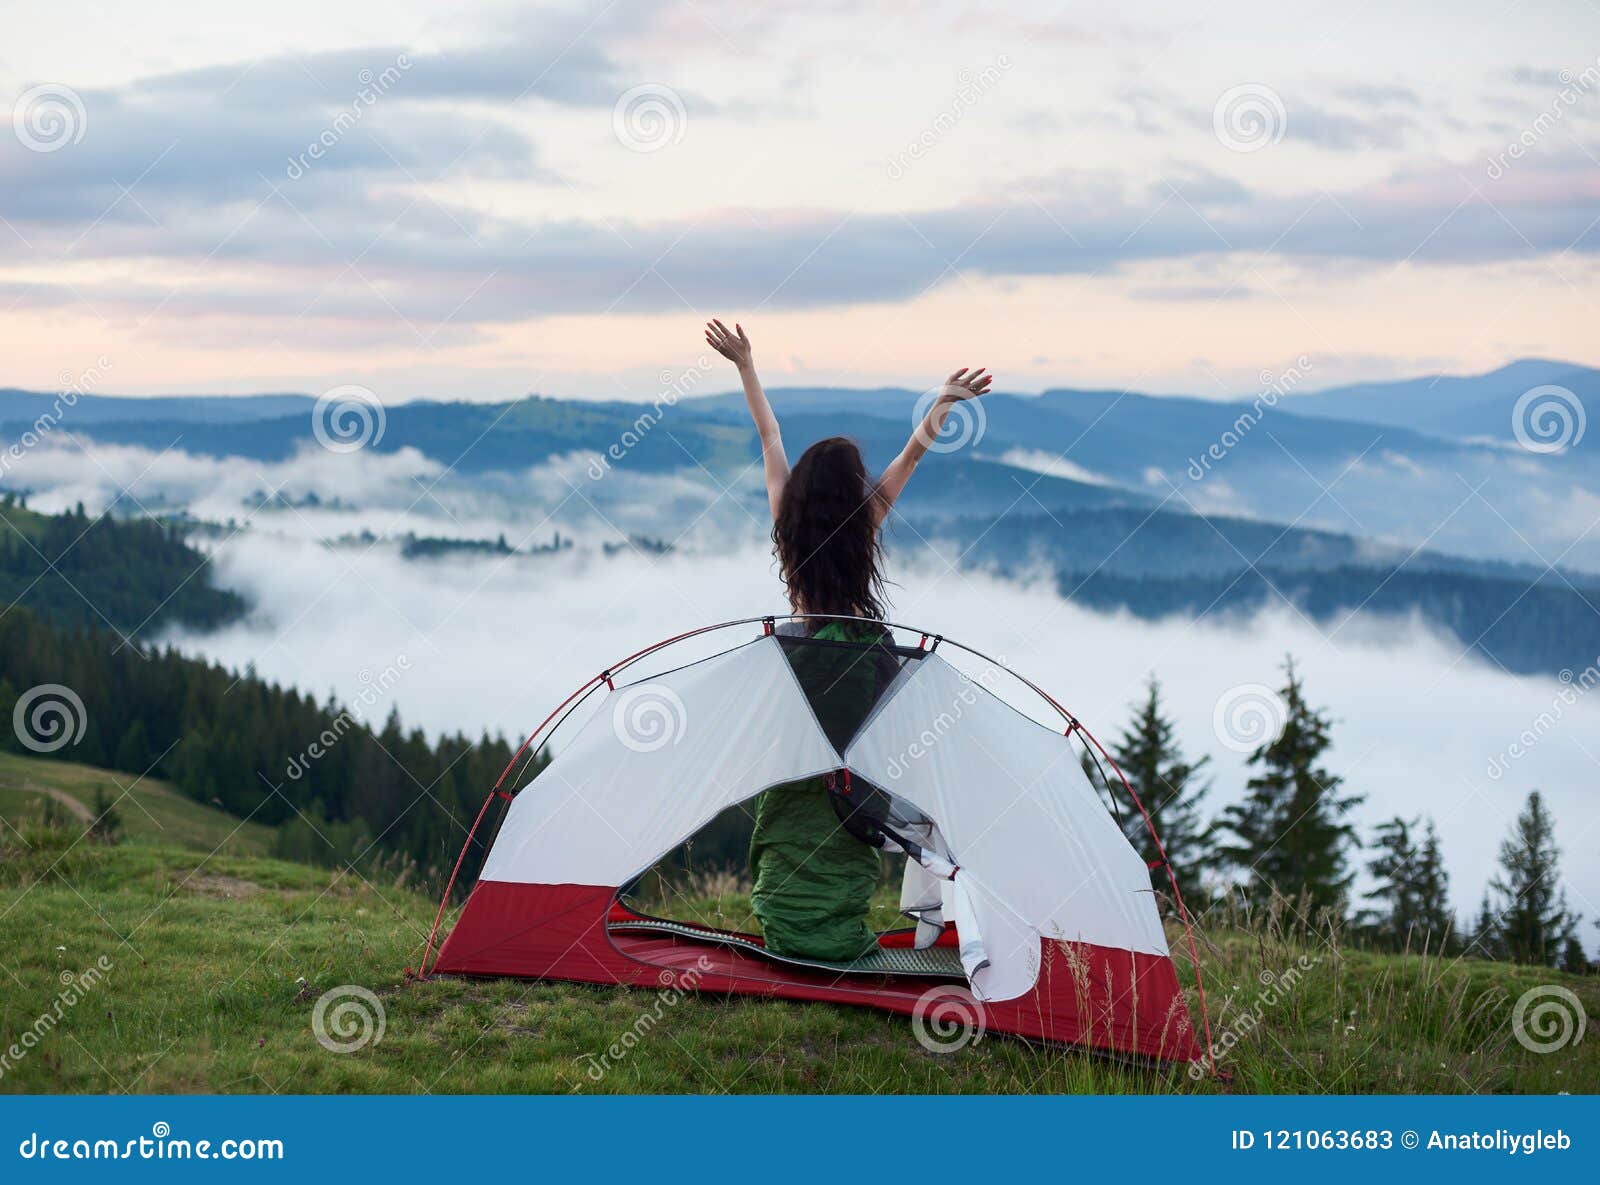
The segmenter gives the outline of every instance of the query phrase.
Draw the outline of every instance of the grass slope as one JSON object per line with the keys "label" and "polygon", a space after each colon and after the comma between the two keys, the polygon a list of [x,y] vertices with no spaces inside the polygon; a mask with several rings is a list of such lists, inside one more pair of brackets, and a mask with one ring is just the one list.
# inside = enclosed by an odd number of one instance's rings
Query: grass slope
{"label": "grass slope", "polygon": [[[1591,1015],[1600,1009],[1600,982],[1537,969],[1343,950],[1276,914],[1217,926],[1202,937],[1214,1033],[1229,1049],[1230,1085],[1192,1081],[1183,1067],[1141,1068],[989,1035],[945,1055],[923,1050],[906,1020],[852,1008],[513,981],[408,980],[402,968],[417,963],[434,907],[427,897],[402,886],[226,851],[209,856],[211,832],[189,849],[146,832],[115,848],[22,818],[0,845],[0,941],[7,981],[0,1004],[0,1092],[1210,1092],[1580,1092],[1600,1089],[1600,1043],[1593,1037],[1543,1056],[1522,1048],[1511,1033],[1512,1004],[1529,988],[1555,984],[1577,993]],[[381,1038],[344,1054],[319,1045],[312,1018],[325,992],[350,1003],[352,986],[373,992],[385,1019]],[[674,903],[679,915],[740,923],[749,906],[737,883],[703,884],[695,901]],[[20,774],[77,795],[94,773],[36,761]],[[1274,1003],[1262,1003],[1269,976],[1278,987]],[[106,969],[96,984],[83,972]]]}
{"label": "grass slope", "polygon": [[18,840],[16,829],[38,815],[43,798],[50,795],[78,820],[91,818],[97,790],[103,790],[116,809],[129,840],[162,843],[170,846],[237,855],[265,854],[269,850],[273,828],[243,821],[217,808],[194,801],[163,781],[73,763],[43,760],[0,751],[0,823],[0,831],[12,843]]}

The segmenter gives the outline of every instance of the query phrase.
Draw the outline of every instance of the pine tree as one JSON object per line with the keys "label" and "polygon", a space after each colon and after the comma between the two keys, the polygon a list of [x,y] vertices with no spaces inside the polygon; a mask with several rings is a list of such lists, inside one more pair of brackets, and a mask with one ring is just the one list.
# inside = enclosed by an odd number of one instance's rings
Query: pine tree
{"label": "pine tree", "polygon": [[1455,935],[1456,925],[1455,913],[1449,902],[1449,876],[1445,867],[1436,826],[1430,817],[1426,822],[1414,881],[1417,895],[1418,919],[1427,948],[1441,951],[1459,949],[1459,942]]}
{"label": "pine tree", "polygon": [[1233,838],[1220,849],[1222,856],[1249,876],[1254,876],[1288,896],[1307,894],[1311,908],[1343,910],[1353,873],[1347,869],[1347,846],[1360,843],[1354,828],[1344,817],[1363,797],[1338,795],[1343,780],[1318,764],[1331,744],[1329,717],[1309,705],[1291,657],[1285,664],[1286,685],[1280,692],[1288,713],[1281,735],[1254,750],[1247,762],[1258,771],[1248,782],[1246,800],[1226,809],[1220,824]]}
{"label": "pine tree", "polygon": [[1490,895],[1487,891],[1482,900],[1466,953],[1487,959],[1498,960],[1506,957],[1505,947],[1500,931],[1500,921]]}
{"label": "pine tree", "polygon": [[115,844],[121,841],[123,834],[123,823],[119,812],[104,786],[97,786],[93,798],[93,816],[89,829],[90,836],[105,844]]}
{"label": "pine tree", "polygon": [[[1215,823],[1206,823],[1198,806],[1211,787],[1196,776],[1209,763],[1209,756],[1192,763],[1186,761],[1175,738],[1174,724],[1162,711],[1159,681],[1152,675],[1143,704],[1137,708],[1133,722],[1112,749],[1114,759],[1149,814],[1173,868],[1179,876],[1196,884],[1216,860]],[[1135,810],[1122,819],[1129,839],[1148,864],[1158,861],[1161,856],[1142,816]]]}
{"label": "pine tree", "polygon": [[1559,886],[1559,850],[1554,841],[1552,817],[1545,808],[1538,790],[1531,792],[1526,806],[1513,825],[1510,836],[1501,844],[1500,859],[1504,873],[1490,883],[1499,896],[1498,929],[1508,958],[1519,963],[1554,965],[1562,955],[1567,941],[1575,935],[1577,917],[1568,911],[1565,893]]}
{"label": "pine tree", "polygon": [[40,825],[46,830],[57,830],[64,829],[67,825],[67,817],[64,810],[53,795],[46,794],[41,800],[40,811]]}
{"label": "pine tree", "polygon": [[136,719],[124,733],[118,745],[112,764],[114,768],[136,774],[143,774],[148,768],[151,756],[145,727],[142,719]]}
{"label": "pine tree", "polygon": [[1418,919],[1419,903],[1414,876],[1419,851],[1412,837],[1412,830],[1420,825],[1420,819],[1407,820],[1397,816],[1376,827],[1373,846],[1376,854],[1366,867],[1377,884],[1363,896],[1378,903],[1379,908],[1366,911],[1366,919],[1378,941],[1391,948],[1398,949],[1404,945]]}
{"label": "pine tree", "polygon": [[8,679],[0,675],[0,750],[19,752],[25,751],[14,728],[13,718],[19,695]]}
{"label": "pine tree", "polygon": [[1445,943],[1452,919],[1447,900],[1448,877],[1443,865],[1436,830],[1431,818],[1420,842],[1415,834],[1421,823],[1420,819],[1407,820],[1397,816],[1376,828],[1374,846],[1376,854],[1367,867],[1377,885],[1363,896],[1379,903],[1380,908],[1366,911],[1366,920],[1378,942],[1395,950],[1414,946],[1437,950]]}

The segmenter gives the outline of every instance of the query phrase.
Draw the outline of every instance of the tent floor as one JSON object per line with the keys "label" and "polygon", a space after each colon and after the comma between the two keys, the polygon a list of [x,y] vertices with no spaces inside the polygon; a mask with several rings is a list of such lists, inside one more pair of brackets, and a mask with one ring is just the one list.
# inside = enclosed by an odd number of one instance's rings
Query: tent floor
{"label": "tent floor", "polygon": [[721,931],[709,930],[681,923],[659,920],[611,921],[606,929],[614,933],[652,933],[728,947],[786,965],[840,973],[966,980],[957,949],[946,946],[923,949],[883,947],[861,958],[846,962],[815,960],[777,954],[750,938]]}

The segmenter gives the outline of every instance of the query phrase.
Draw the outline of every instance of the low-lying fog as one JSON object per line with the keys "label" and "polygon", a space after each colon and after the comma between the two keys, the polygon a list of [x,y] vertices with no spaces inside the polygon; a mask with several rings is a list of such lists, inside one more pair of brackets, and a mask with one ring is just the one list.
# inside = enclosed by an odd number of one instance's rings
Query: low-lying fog
{"label": "low-lying fog", "polygon": [[[36,509],[106,505],[123,487],[145,505],[182,505],[210,521],[249,520],[246,529],[196,540],[214,551],[217,579],[251,598],[249,619],[210,635],[177,632],[168,638],[191,652],[346,701],[404,654],[407,666],[389,695],[408,725],[521,736],[572,689],[619,657],[687,628],[786,609],[752,498],[716,497],[716,487],[684,478],[591,480],[577,461],[490,483],[440,480],[442,468],[413,454],[356,459],[315,453],[272,467],[118,448],[96,450],[91,465],[78,450],[40,449],[25,474]],[[1543,790],[1556,818],[1570,904],[1585,915],[1580,937],[1593,950],[1600,907],[1600,696],[1550,678],[1512,677],[1461,654],[1462,645],[1414,620],[1355,618],[1338,629],[1317,627],[1286,606],[1243,622],[1146,621],[1087,611],[1062,600],[1048,583],[1012,582],[952,569],[932,547],[911,550],[902,543],[893,557],[893,617],[992,653],[1048,689],[1108,743],[1122,729],[1149,673],[1156,673],[1188,756],[1212,755],[1213,811],[1241,795],[1245,757],[1222,742],[1214,718],[1219,700],[1242,684],[1280,685],[1284,656],[1294,654],[1311,700],[1335,719],[1329,767],[1368,800],[1357,810],[1363,832],[1390,815],[1433,815],[1441,832],[1458,913],[1469,919],[1495,866],[1498,846],[1532,788]],[[573,549],[542,555],[453,554],[433,559],[402,559],[396,537],[407,532],[547,544],[557,528],[579,541]],[[679,544],[664,556],[626,549],[606,556],[599,544],[624,537],[620,525]],[[290,500],[339,498],[343,508],[257,510],[259,491],[280,487]],[[365,528],[382,537],[377,543],[325,544]]]}

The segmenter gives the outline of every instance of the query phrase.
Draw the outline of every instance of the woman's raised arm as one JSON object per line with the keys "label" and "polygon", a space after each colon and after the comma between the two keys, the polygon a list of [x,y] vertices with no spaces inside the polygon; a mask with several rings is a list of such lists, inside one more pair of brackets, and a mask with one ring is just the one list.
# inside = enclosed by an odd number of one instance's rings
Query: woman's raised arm
{"label": "woman's raised arm", "polygon": [[885,470],[877,485],[879,518],[885,517],[909,480],[918,463],[937,439],[951,408],[957,403],[980,396],[987,392],[993,377],[980,367],[970,371],[966,367],[950,375],[924,417],[915,427],[905,448]]}
{"label": "woman's raised arm", "polygon": [[771,512],[775,519],[789,472],[778,422],[757,376],[753,363],[751,343],[738,323],[731,333],[722,322],[714,319],[706,324],[706,340],[718,352],[735,364],[740,376],[749,410],[759,435],[762,451],[765,480]]}

